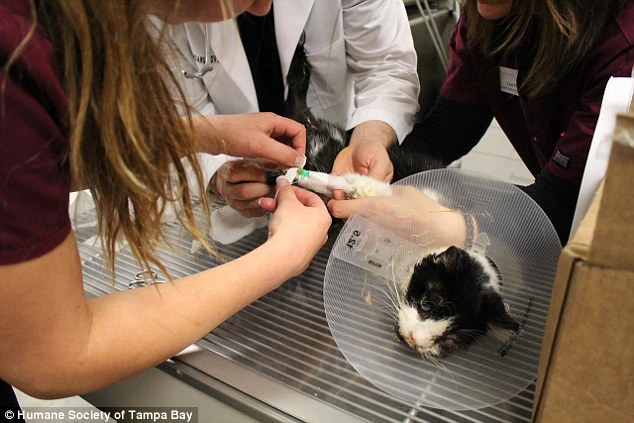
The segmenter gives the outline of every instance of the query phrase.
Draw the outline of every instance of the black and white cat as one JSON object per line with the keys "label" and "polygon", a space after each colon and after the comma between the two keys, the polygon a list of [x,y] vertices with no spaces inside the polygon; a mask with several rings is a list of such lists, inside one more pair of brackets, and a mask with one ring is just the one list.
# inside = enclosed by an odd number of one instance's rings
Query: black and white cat
{"label": "black and white cat", "polygon": [[[458,349],[464,349],[479,336],[487,332],[489,325],[495,325],[503,329],[514,331],[519,329],[518,323],[510,317],[500,294],[501,276],[494,263],[485,256],[456,247],[450,247],[445,250],[434,252],[422,258],[415,266],[411,277],[401,287],[398,300],[396,329],[398,338],[426,357],[438,357]],[[299,45],[292,60],[287,80],[289,88],[287,103],[288,116],[305,125],[307,133],[306,168],[330,174],[335,157],[347,144],[350,138],[348,132],[326,120],[315,118],[307,106],[306,99],[311,69],[301,45]],[[423,171],[441,167],[441,162],[425,155],[403,150],[396,144],[387,151],[394,168],[394,180]],[[362,175],[351,174],[347,175],[353,187],[347,195],[354,197],[386,192],[387,184]]]}
{"label": "black and white cat", "polygon": [[518,331],[520,326],[508,313],[500,293],[501,277],[496,265],[488,258],[474,252],[455,247],[450,247],[445,250],[434,252],[424,257],[414,267],[412,277],[402,286],[398,306],[398,321],[396,328],[398,338],[424,356],[433,357],[441,356],[458,349],[464,349],[479,336],[487,332],[491,325],[507,330]]}

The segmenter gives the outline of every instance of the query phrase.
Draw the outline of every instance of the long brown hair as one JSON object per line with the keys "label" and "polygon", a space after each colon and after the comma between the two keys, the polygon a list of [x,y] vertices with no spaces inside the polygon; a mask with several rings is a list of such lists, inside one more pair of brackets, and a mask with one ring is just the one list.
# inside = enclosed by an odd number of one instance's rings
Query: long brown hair
{"label": "long brown hair", "polygon": [[99,226],[111,270],[113,270],[117,241],[125,237],[138,260],[145,266],[155,265],[166,275],[167,271],[156,255],[155,247],[164,240],[161,219],[167,202],[175,202],[179,220],[208,250],[212,252],[196,222],[193,203],[182,159],[191,163],[199,188],[204,210],[209,211],[205,198],[202,174],[194,153],[202,150],[194,138],[191,123],[192,114],[165,60],[162,46],[164,31],[157,37],[150,33],[144,0],[71,1],[63,0],[46,0],[37,2],[31,1],[40,25],[47,31],[62,61],[65,87],[68,99],[68,123],[70,142],[70,161],[73,179],[79,185],[91,188],[96,203]]}
{"label": "long brown hair", "polygon": [[[535,97],[545,93],[555,85],[557,81],[582,62],[587,53],[596,43],[602,34],[609,19],[618,14],[630,0],[513,0],[512,9],[508,16],[496,22],[485,19],[478,14],[477,7],[477,0],[462,0],[469,26],[467,36],[471,47],[480,49],[484,54],[492,56],[497,55],[504,56],[518,54],[518,50],[528,37],[535,37],[536,47],[533,64],[521,87],[529,97]],[[503,36],[495,38],[495,30],[500,28]]]}

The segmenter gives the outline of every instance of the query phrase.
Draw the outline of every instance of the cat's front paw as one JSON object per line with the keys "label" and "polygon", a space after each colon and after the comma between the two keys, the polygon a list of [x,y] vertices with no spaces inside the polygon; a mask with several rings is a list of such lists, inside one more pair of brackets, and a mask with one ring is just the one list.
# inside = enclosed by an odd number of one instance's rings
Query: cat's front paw
{"label": "cat's front paw", "polygon": [[344,176],[349,187],[345,192],[346,198],[349,199],[354,199],[366,197],[383,196],[387,196],[391,195],[391,186],[387,183],[368,176],[355,173],[351,173]]}

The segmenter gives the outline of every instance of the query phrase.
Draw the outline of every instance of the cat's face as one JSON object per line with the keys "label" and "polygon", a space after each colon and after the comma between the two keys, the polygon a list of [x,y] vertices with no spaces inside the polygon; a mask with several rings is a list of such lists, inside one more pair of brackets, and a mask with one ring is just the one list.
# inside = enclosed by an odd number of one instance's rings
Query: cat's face
{"label": "cat's face", "polygon": [[404,294],[399,303],[397,330],[398,338],[425,356],[436,357],[460,348],[464,348],[474,340],[477,336],[486,332],[488,324],[494,324],[504,329],[518,330],[518,324],[509,316],[499,293],[500,277],[495,265],[485,257],[455,247],[451,247],[443,251],[431,254],[423,258],[415,267],[409,283],[403,288]]}

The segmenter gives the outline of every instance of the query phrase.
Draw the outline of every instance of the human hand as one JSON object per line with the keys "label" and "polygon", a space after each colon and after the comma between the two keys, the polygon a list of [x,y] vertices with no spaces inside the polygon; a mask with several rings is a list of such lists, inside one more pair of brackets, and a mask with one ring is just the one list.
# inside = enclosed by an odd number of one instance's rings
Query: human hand
{"label": "human hand", "polygon": [[390,182],[393,175],[393,166],[389,158],[386,148],[379,142],[368,141],[366,142],[349,146],[343,149],[337,156],[333,165],[333,174],[340,175],[353,172],[369,176],[384,182]]}
{"label": "human hand", "polygon": [[314,256],[327,240],[327,232],[332,222],[331,218],[321,198],[314,193],[292,186],[284,178],[279,178],[277,184],[277,191],[275,199],[267,198],[262,198],[262,206],[269,210],[274,210],[269,223],[269,239],[267,243],[275,247],[279,258],[287,262],[289,271],[289,278],[300,274],[306,269]]}
{"label": "human hand", "polygon": [[[389,183],[393,176],[393,166],[388,156],[387,149],[392,143],[396,142],[396,135],[391,127],[382,121],[369,121],[361,124],[355,128],[352,134],[349,146],[345,148],[340,152],[335,160],[332,173],[339,175],[353,172],[369,176],[375,179]],[[344,198],[343,193],[336,189],[333,193],[333,198],[340,199]]]}
{"label": "human hand", "polygon": [[306,140],[306,132],[304,126],[292,120],[270,113],[249,113],[247,114],[199,116],[192,117],[193,129],[202,144],[204,152],[212,154],[225,154],[242,157],[270,159],[280,164],[291,167],[301,165],[304,159]]}
{"label": "human hand", "polygon": [[212,191],[221,196],[227,203],[232,208],[241,214],[246,217],[257,217],[265,214],[267,210],[262,209],[259,204],[260,197],[272,197],[275,192],[274,188],[266,183],[266,167],[276,168],[276,164],[268,161],[242,160],[238,160],[225,163],[218,169],[212,178],[210,184]]}
{"label": "human hand", "polygon": [[467,225],[465,221],[465,215],[458,209],[449,208],[442,205],[428,193],[411,186],[398,186],[392,185],[392,195],[388,196],[371,197],[349,200],[329,200],[327,207],[334,218],[348,218],[354,214],[358,214],[390,230],[405,239],[415,242],[423,240],[433,246],[448,246],[453,245],[464,249],[467,239]]}
{"label": "human hand", "polygon": [[[345,147],[338,155],[334,163],[332,173],[336,175],[343,175],[349,173],[357,173],[369,176],[380,181],[388,182],[392,179],[393,173],[393,167],[386,150],[381,144],[372,142]],[[332,198],[342,200],[345,198],[345,193],[341,190],[332,190]]]}

